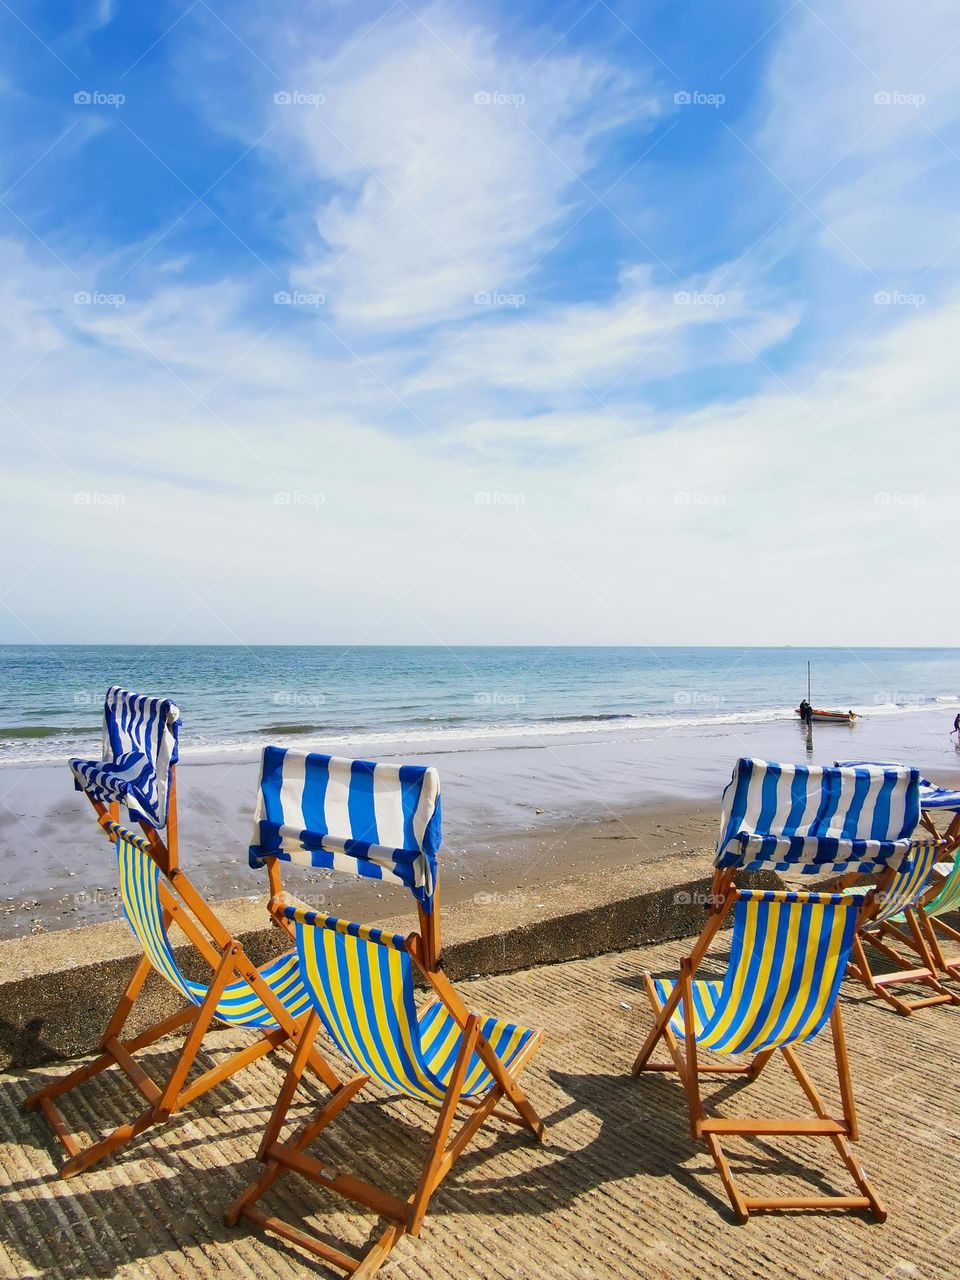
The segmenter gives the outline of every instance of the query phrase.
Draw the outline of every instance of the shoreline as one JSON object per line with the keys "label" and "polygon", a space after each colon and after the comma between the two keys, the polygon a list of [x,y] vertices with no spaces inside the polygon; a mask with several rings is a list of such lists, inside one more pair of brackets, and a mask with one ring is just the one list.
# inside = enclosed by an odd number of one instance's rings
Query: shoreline
{"label": "shoreline", "polygon": [[[444,902],[453,905],[492,894],[534,896],[538,887],[586,872],[659,860],[665,856],[711,848],[719,821],[721,795],[737,756],[830,763],[839,758],[900,759],[916,765],[938,782],[960,782],[960,761],[941,711],[863,720],[852,726],[817,726],[808,752],[805,731],[795,720],[671,727],[658,733],[607,733],[541,740],[460,741],[439,752],[426,743],[379,743],[376,757],[438,764],[444,805],[444,843],[440,858]],[[13,938],[117,918],[119,911],[112,847],[98,832],[83,796],[73,790],[66,764],[10,764],[0,772],[0,842],[6,855],[0,862],[0,938]],[[179,770],[181,857],[196,884],[213,901],[263,898],[267,879],[246,864],[258,770],[256,758],[196,759],[186,752]],[[315,907],[369,919],[382,912],[383,893],[344,877],[290,868],[284,878],[290,892]],[[348,754],[364,758],[366,740],[357,738]]]}

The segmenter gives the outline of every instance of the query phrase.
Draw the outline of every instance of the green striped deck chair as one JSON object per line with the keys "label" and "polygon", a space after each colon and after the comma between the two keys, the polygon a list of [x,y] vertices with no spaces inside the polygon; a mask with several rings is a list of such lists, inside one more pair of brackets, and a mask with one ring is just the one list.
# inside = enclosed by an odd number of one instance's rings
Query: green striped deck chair
{"label": "green striped deck chair", "polygon": [[[98,1057],[32,1094],[23,1105],[41,1110],[67,1152],[60,1174],[64,1179],[85,1170],[265,1054],[296,1039],[311,1009],[294,951],[257,969],[180,868],[177,836],[176,769],[180,715],[174,703],[113,688],[106,695],[103,761],[70,761],[74,777],[93,805],[99,826],[115,846],[121,906],[143,954],[100,1040]],[[130,1121],[85,1146],[77,1140],[54,1101],[115,1065],[142,1096],[146,1106]],[[122,1034],[150,971],[158,973],[184,1001],[180,1010],[131,1036]],[[256,1034],[250,1044],[189,1079],[205,1035],[215,1025],[246,1028]],[[213,972],[206,984],[184,976],[168,933],[175,923]],[[181,1037],[179,1051],[164,1080],[157,1082],[140,1061],[140,1051],[175,1033]],[[342,1081],[312,1046],[307,1065],[332,1091],[339,1089]],[[120,804],[140,822],[140,835],[118,821]]]}
{"label": "green striped deck chair", "polygon": [[[960,913],[960,847],[957,847],[952,864],[948,862],[939,864],[934,868],[937,878],[925,899],[919,904],[918,913],[927,943],[934,962],[940,972],[960,982],[960,954],[949,956],[944,954],[941,938],[960,944],[960,931],[942,918],[947,915],[954,916]],[[895,926],[902,922],[895,916],[889,923]]]}
{"label": "green striped deck chair", "polygon": [[[859,927],[878,910],[882,896],[911,848],[911,837],[919,821],[918,772],[909,769],[827,768],[741,759],[724,796],[710,910],[703,930],[675,980],[643,975],[655,1021],[634,1064],[633,1073],[675,1071],[685,1088],[692,1138],[706,1142],[739,1222],[757,1210],[866,1210],[882,1221],[886,1214],[852,1147],[858,1127],[838,995]],[[749,1196],[740,1189],[724,1147],[725,1139],[791,1135],[830,1140],[859,1193],[806,1196]],[[780,1053],[814,1113],[813,1118],[720,1118],[708,1115],[701,1095],[701,1077],[710,1074],[756,1079],[772,1056]],[[877,888],[859,896],[836,892],[737,888],[733,877],[743,871],[775,871],[782,875],[841,876],[877,873]],[[829,1025],[839,1084],[841,1115],[832,1116],[800,1059],[797,1049]],[[697,974],[713,940],[732,915],[730,954],[722,981],[702,980]],[[666,1061],[651,1060],[661,1040],[669,1053]],[[700,1060],[708,1052],[719,1059]]]}
{"label": "green striped deck chair", "polygon": [[[244,1217],[356,1277],[372,1277],[405,1234],[418,1236],[433,1192],[484,1123],[492,1116],[522,1126],[541,1141],[545,1128],[517,1081],[542,1041],[543,1032],[469,1010],[443,973],[440,949],[437,854],[440,844],[440,795],[436,770],[419,766],[395,766],[268,748],[264,752],[250,863],[269,869],[272,912],[295,940],[299,976],[312,1010],[259,1147],[263,1172],[226,1211],[228,1226]],[[363,1086],[375,1080],[390,1093],[438,1108],[416,1187],[404,1198],[313,1158],[306,1150]],[[286,861],[401,885],[417,900],[419,931],[403,936],[284,903],[278,863]],[[360,1256],[257,1208],[257,1201],[290,1170],[370,1210],[387,1224]],[[284,1142],[279,1139],[302,1075],[306,1052],[321,1028],[358,1073],[322,1106],[315,1116]],[[427,984],[431,998],[418,1010],[414,985],[417,974]],[[467,1114],[455,1135],[452,1130],[458,1107]]]}

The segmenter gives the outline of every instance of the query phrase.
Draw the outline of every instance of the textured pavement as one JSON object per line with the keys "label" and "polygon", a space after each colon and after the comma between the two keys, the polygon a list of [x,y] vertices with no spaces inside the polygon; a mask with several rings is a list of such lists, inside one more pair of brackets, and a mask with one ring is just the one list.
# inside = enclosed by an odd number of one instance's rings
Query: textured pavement
{"label": "textured pavement", "polygon": [[[890,1213],[884,1226],[856,1214],[765,1215],[737,1227],[706,1149],[690,1140],[682,1092],[675,1078],[651,1074],[634,1081],[627,1072],[650,1016],[638,980],[641,970],[672,972],[684,946],[675,943],[460,984],[472,1007],[545,1026],[548,1040],[523,1077],[529,1096],[551,1127],[543,1148],[519,1131],[493,1120],[436,1192],[420,1239],[403,1238],[380,1273],[389,1278],[571,1277],[743,1278],[750,1277],[960,1277],[960,1104],[956,1080],[960,1009],[941,1006],[904,1019],[847,983],[842,997],[862,1132],[859,1153]],[[55,1178],[56,1145],[40,1116],[21,1112],[18,1101],[31,1089],[66,1069],[60,1065],[0,1076],[0,1277],[235,1277],[239,1280],[340,1275],[293,1247],[262,1236],[247,1224],[224,1228],[221,1211],[256,1173],[255,1147],[281,1080],[282,1058],[259,1062],[105,1164],[65,1183]],[[408,1193],[433,1112],[396,1100],[372,1084],[320,1138],[313,1150],[328,1162]],[[778,1138],[729,1146],[748,1192],[783,1195],[854,1190],[828,1142]],[[260,1204],[295,1223],[307,1215],[313,1228],[357,1248],[377,1223],[292,1173]],[[797,1085],[783,1063],[774,1060],[756,1083],[718,1088],[722,1114],[807,1114]],[[110,1076],[64,1107],[77,1129],[101,1130],[138,1111],[139,1095]],[[802,1053],[812,1075],[832,1104],[837,1097],[828,1036]],[[208,1039],[211,1058],[247,1037],[224,1031]],[[155,1078],[167,1055],[154,1054]],[[311,1108],[305,1096],[297,1117]]]}

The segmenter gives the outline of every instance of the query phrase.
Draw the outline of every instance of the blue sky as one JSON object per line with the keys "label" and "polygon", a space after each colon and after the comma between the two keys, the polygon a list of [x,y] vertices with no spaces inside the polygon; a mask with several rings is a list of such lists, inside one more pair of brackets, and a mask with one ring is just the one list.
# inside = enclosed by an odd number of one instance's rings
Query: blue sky
{"label": "blue sky", "polygon": [[[953,4],[763,3],[724,10],[708,3],[425,4],[38,4],[1,6],[0,415],[4,440],[0,640],[141,642],[952,643],[960,610],[944,587],[954,563],[960,178],[960,13]],[[937,602],[920,633],[911,608],[927,591]],[[105,616],[104,589],[124,607]]]}

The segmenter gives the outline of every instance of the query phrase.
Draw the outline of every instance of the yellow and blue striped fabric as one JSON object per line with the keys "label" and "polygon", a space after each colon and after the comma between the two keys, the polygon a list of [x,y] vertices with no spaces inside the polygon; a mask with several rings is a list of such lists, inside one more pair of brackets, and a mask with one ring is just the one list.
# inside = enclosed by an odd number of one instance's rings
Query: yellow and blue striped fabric
{"label": "yellow and blue striped fabric", "polygon": [[[116,847],[121,897],[126,918],[145,953],[158,973],[193,1004],[200,1005],[207,994],[208,986],[186,979],[176,962],[163,921],[159,890],[160,871],[148,853],[145,842],[111,823],[109,828],[117,836]],[[240,980],[225,987],[217,1006],[215,1016],[226,1024],[274,1030],[277,1022],[245,980]],[[300,969],[295,952],[288,952],[260,970],[262,978],[293,1018],[300,1018],[309,1009],[309,998],[300,979]]]}
{"label": "yellow and blue striped fabric", "polygon": [[[952,868],[949,863],[943,865],[950,868],[936,896],[922,908],[926,916],[935,918],[960,910],[960,850],[957,850]],[[902,924],[905,918],[901,912],[897,914],[883,917],[893,923]]]}
{"label": "yellow and blue striped fabric", "polygon": [[[908,858],[895,873],[887,890],[881,896],[881,905],[870,921],[871,924],[878,924],[898,918],[902,921],[905,908],[912,906],[923,893],[934,867],[938,846],[932,841],[912,844]],[[860,900],[870,891],[870,886],[854,886],[844,891],[845,895]]]}
{"label": "yellow and blue striped fabric", "polygon": [[[834,1006],[853,943],[859,904],[847,895],[754,890],[737,892],[729,965],[722,982],[695,980],[692,985],[692,1011],[696,1041],[701,1047],[724,1053],[752,1053],[810,1039],[821,1029]],[[653,982],[662,1006],[677,984],[659,978]],[[682,1000],[671,1018],[671,1029],[682,1038],[684,1033]]]}
{"label": "yellow and blue striped fabric", "polygon": [[813,874],[869,873],[900,864],[920,817],[919,772],[904,766],[861,766],[846,768],[774,763],[741,757],[723,794],[721,828],[715,864],[718,869],[767,870]]}
{"label": "yellow and blue striped fabric", "polygon": [[[442,1101],[461,1045],[462,1031],[446,1007],[437,1001],[418,1014],[415,1003],[412,966],[404,938],[300,909],[287,908],[285,914],[295,922],[297,948],[303,981],[315,1007],[336,1045],[359,1069],[392,1089],[423,1101]],[[479,1030],[507,1069],[535,1033],[530,1029],[491,1017],[483,1020]],[[494,1083],[491,1075],[475,1051],[468,1066],[463,1092],[466,1097],[481,1095]]]}

